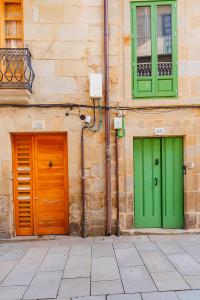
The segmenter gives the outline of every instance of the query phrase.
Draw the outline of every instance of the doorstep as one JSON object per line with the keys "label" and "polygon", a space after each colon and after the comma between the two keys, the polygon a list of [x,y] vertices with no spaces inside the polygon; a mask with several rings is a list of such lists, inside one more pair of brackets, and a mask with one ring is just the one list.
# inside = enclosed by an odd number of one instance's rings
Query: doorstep
{"label": "doorstep", "polygon": [[7,238],[0,238],[0,243],[14,243],[23,242],[40,241],[56,240],[59,239],[65,239],[69,238],[69,236],[63,235],[41,235],[41,236],[36,235],[34,236],[18,236]]}
{"label": "doorstep", "polygon": [[145,228],[141,229],[137,229],[123,230],[120,231],[121,235],[126,235],[130,236],[137,235],[172,235],[189,234],[200,234],[200,229],[172,229],[154,228]]}

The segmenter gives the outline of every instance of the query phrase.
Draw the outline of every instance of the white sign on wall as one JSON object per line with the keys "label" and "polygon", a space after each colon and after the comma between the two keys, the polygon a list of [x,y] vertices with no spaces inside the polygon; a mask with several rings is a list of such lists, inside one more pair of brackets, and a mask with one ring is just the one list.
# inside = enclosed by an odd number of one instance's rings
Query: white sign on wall
{"label": "white sign on wall", "polygon": [[45,120],[33,120],[32,123],[32,129],[39,130],[44,130],[45,128]]}
{"label": "white sign on wall", "polygon": [[162,135],[166,134],[165,133],[165,129],[163,128],[155,128],[154,131],[155,134],[159,136]]}

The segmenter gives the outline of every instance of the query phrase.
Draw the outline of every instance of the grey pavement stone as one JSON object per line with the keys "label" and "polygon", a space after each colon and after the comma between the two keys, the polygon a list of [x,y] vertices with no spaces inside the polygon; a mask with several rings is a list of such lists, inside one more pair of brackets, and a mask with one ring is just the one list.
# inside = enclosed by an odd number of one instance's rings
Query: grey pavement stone
{"label": "grey pavement stone", "polygon": [[144,266],[138,266],[136,267],[122,267],[121,266],[120,271],[122,278],[123,285],[125,290],[125,293],[131,293],[146,292],[150,292],[157,291],[157,289],[152,280],[148,272]]}
{"label": "grey pavement stone", "polygon": [[179,272],[183,275],[200,275],[200,264],[199,264],[191,257],[187,254],[174,254],[172,255],[168,255],[169,260],[172,262]]}
{"label": "grey pavement stone", "polygon": [[154,242],[153,241],[145,240],[135,240],[134,243],[135,246],[139,252],[142,251],[158,251],[158,249]]}
{"label": "grey pavement stone", "polygon": [[52,298],[56,298],[60,283],[61,279],[62,273],[61,271],[55,271],[53,272],[41,272],[37,273],[27,290],[23,298],[24,299],[33,299]]}
{"label": "grey pavement stone", "polygon": [[113,280],[109,281],[105,281],[91,282],[91,295],[99,295],[116,294],[123,293],[123,289],[122,285],[121,280]]}
{"label": "grey pavement stone", "polygon": [[101,237],[94,237],[94,243],[106,243],[107,242],[112,243],[114,238],[113,236],[105,236]]}
{"label": "grey pavement stone", "polygon": [[11,287],[0,287],[0,300],[16,300],[21,299],[27,288],[26,286],[13,286]]}
{"label": "grey pavement stone", "polygon": [[184,291],[176,292],[177,295],[179,300],[199,300],[200,298],[200,290],[195,290],[191,291]]}
{"label": "grey pavement stone", "polygon": [[91,273],[91,256],[89,255],[82,255],[80,256],[69,256],[66,266],[64,271],[63,278],[69,278],[86,277],[90,277]]}
{"label": "grey pavement stone", "polygon": [[42,261],[46,254],[48,249],[46,248],[42,248],[38,247],[40,248],[30,248],[22,258],[20,262],[23,263],[38,263],[42,262]]}
{"label": "grey pavement stone", "polygon": [[189,246],[185,247],[184,246],[185,251],[191,256],[198,262],[200,263],[200,245],[198,246],[193,246],[187,247]]}
{"label": "grey pavement stone", "polygon": [[143,300],[179,300],[175,292],[156,292],[152,293],[143,293],[142,296]]}
{"label": "grey pavement stone", "polygon": [[153,273],[151,274],[156,285],[159,291],[166,291],[181,290],[185,290],[190,289],[189,285],[186,282],[181,276],[178,272],[167,272],[165,273]]}
{"label": "grey pavement stone", "polygon": [[161,250],[163,252],[166,254],[183,254],[185,253],[182,247],[179,245],[174,241],[169,241],[157,240],[159,241],[155,241],[155,242],[157,245]]}
{"label": "grey pavement stone", "polygon": [[183,235],[179,236],[175,235],[174,237],[173,235],[173,238],[179,245],[184,246],[198,246],[198,240],[196,235]]}
{"label": "grey pavement stone", "polygon": [[94,281],[95,281],[116,280],[121,278],[120,277],[119,272],[117,264],[116,259],[112,257],[102,257],[98,258],[93,258],[92,261],[92,273],[91,280]]}
{"label": "grey pavement stone", "polygon": [[132,242],[130,241],[128,242],[121,242],[113,243],[114,250],[115,249],[121,249],[134,248],[134,246]]}
{"label": "grey pavement stone", "polygon": [[107,300],[142,300],[142,299],[140,295],[141,294],[121,294],[117,295],[111,295],[107,296]]}
{"label": "grey pavement stone", "polygon": [[120,267],[123,266],[134,266],[143,265],[143,263],[136,249],[134,248],[128,248],[126,249],[115,249],[115,252],[118,264]]}
{"label": "grey pavement stone", "polygon": [[77,244],[73,245],[72,244],[71,249],[69,255],[72,256],[88,255],[91,255],[91,246],[92,245],[88,244],[83,245],[85,244],[79,245],[80,244],[76,245]]}
{"label": "grey pavement stone", "polygon": [[48,252],[49,253],[65,253],[63,252],[67,253],[69,251],[70,247],[68,246],[54,246],[50,247],[50,248]]}
{"label": "grey pavement stone", "polygon": [[192,289],[200,289],[200,276],[184,276],[184,278],[190,286]]}
{"label": "grey pavement stone", "polygon": [[140,253],[143,260],[146,266],[150,272],[167,272],[174,271],[174,267],[173,266],[162,253],[158,251],[154,252],[153,251],[151,251],[146,252],[142,252]]}
{"label": "grey pavement stone", "polygon": [[3,281],[8,274],[14,267],[16,265],[17,261],[11,260],[0,260],[0,281]]}
{"label": "grey pavement stone", "polygon": [[4,253],[4,255],[2,255],[0,259],[13,260],[19,259],[26,253],[27,249],[14,248],[10,248],[8,252]]}
{"label": "grey pavement stone", "polygon": [[21,264],[17,264],[13,269],[8,275],[4,281],[3,280],[2,286],[16,286],[20,285],[22,286],[29,285],[35,274],[36,273],[39,266],[39,264],[23,264],[19,263]]}
{"label": "grey pavement stone", "polygon": [[90,278],[75,278],[73,279],[62,279],[58,294],[58,299],[63,297],[72,297],[89,296],[90,294]]}
{"label": "grey pavement stone", "polygon": [[57,271],[64,270],[68,254],[65,252],[61,253],[48,253],[44,259],[41,265],[39,270],[42,271]]}
{"label": "grey pavement stone", "polygon": [[114,256],[114,253],[112,243],[99,243],[101,244],[96,244],[92,245],[92,256],[93,258],[102,257],[110,257]]}
{"label": "grey pavement stone", "polygon": [[74,300],[106,300],[106,297],[104,296],[87,296],[85,297],[76,297],[72,299]]}

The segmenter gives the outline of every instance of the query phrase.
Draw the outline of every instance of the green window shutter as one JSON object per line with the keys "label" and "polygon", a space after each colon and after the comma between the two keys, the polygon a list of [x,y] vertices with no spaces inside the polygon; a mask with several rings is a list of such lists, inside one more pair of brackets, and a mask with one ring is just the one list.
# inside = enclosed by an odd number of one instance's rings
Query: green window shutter
{"label": "green window shutter", "polygon": [[[177,96],[178,82],[177,78],[178,74],[177,69],[177,28],[176,5],[176,1],[159,1],[143,2],[135,2],[131,4],[131,16],[132,38],[132,74],[133,82],[132,86],[134,98],[171,97]],[[163,23],[164,21],[169,23]]]}

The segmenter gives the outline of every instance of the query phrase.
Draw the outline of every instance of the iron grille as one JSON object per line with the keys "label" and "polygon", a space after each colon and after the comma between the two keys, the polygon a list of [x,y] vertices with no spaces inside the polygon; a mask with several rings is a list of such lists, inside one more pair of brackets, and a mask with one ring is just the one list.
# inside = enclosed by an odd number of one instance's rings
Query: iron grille
{"label": "iron grille", "polygon": [[28,48],[0,48],[0,89],[26,89],[32,92],[32,87],[35,76],[31,63],[31,54]]}

